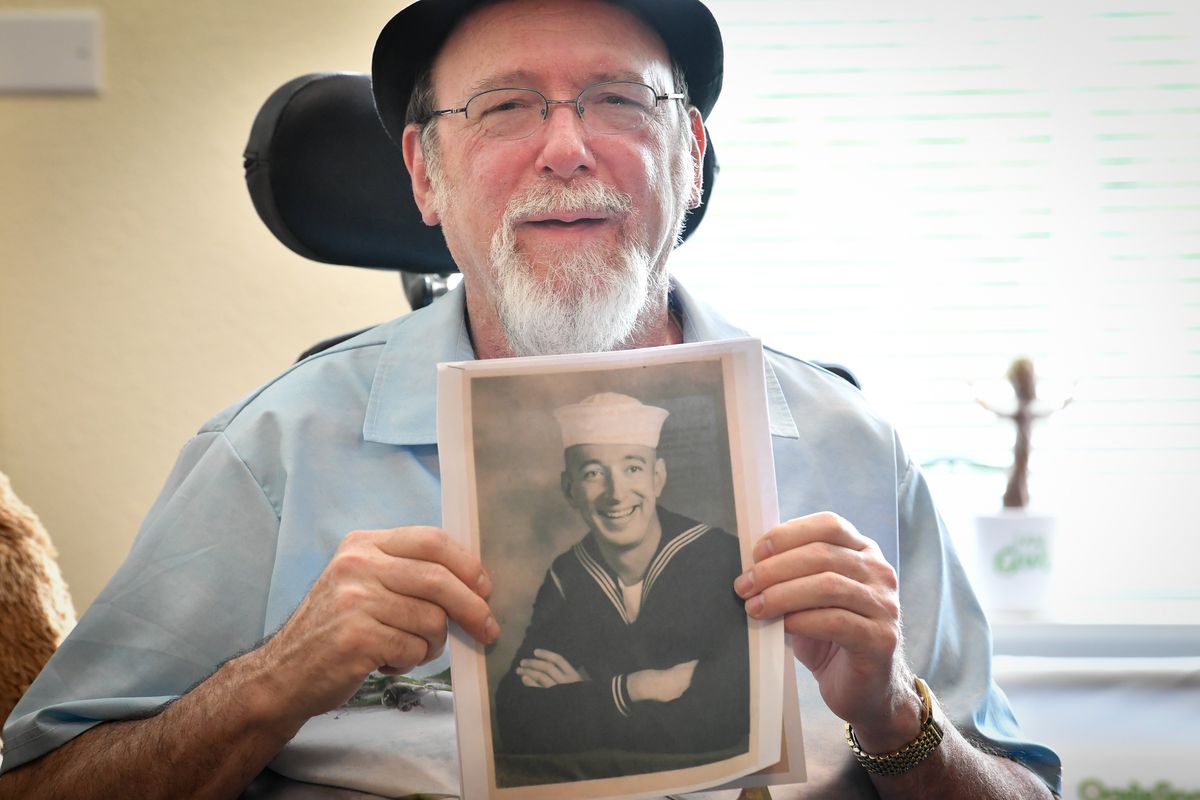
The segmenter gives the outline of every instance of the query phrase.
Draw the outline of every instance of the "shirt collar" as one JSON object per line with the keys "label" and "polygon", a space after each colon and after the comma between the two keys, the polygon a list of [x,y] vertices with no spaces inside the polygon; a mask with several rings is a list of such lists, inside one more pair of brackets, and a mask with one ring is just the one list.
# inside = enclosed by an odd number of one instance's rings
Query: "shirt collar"
{"label": "shirt collar", "polygon": [[[747,332],[731,324],[705,303],[699,300],[672,277],[671,290],[672,305],[677,308],[683,321],[684,342],[713,341],[750,336]],[[764,375],[771,435],[787,438],[799,438],[799,432],[777,376],[770,362],[764,359]]]}
{"label": "shirt collar", "polygon": [[[476,360],[466,325],[464,289],[461,284],[428,307],[414,312],[389,323],[388,338],[375,373],[363,428],[366,441],[398,445],[427,445],[436,443],[437,392],[436,385],[437,363]],[[746,332],[730,324],[672,278],[671,292],[672,306],[682,319],[684,342],[715,341],[748,336]],[[769,362],[764,362],[766,389],[771,435],[798,439],[796,425],[774,370]]]}
{"label": "shirt collar", "polygon": [[465,291],[461,284],[429,305],[389,323],[390,330],[374,376],[362,434],[367,441],[398,445],[426,445],[437,443],[437,363],[476,360],[466,326]]}

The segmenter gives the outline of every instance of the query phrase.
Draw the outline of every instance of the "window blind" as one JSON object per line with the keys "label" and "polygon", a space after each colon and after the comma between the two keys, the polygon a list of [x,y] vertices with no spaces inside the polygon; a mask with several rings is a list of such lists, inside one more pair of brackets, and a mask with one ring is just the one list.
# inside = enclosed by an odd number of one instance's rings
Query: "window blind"
{"label": "window blind", "polygon": [[[726,40],[726,88],[708,123],[722,168],[704,226],[677,254],[675,272],[763,340],[803,357],[845,363],[858,374],[869,397],[898,427],[918,461],[1007,464],[1014,433],[974,401],[1004,398],[1006,366],[1019,354],[1034,358],[1049,408],[1073,396],[1071,405],[1035,429],[1035,497],[1061,504],[1090,542],[1077,542],[1075,564],[1088,573],[1111,569],[1112,552],[1138,523],[1160,543],[1194,551],[1200,508],[1194,488],[1200,475],[1200,5],[1190,0],[1073,1],[1056,3],[917,0],[711,0]],[[1200,597],[1197,577],[1156,563],[1122,585],[1145,594],[1153,586],[1174,596]],[[1002,477],[987,475],[997,504]]]}

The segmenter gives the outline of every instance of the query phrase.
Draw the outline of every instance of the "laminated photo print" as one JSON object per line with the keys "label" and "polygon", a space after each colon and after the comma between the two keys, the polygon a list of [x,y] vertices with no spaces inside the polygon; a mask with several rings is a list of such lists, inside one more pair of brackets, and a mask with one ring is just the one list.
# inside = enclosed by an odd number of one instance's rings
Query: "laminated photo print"
{"label": "laminated photo print", "polygon": [[[439,365],[439,454],[442,470],[444,527],[481,558],[493,581],[490,603],[502,633],[489,648],[452,629],[452,673],[464,796],[473,798],[648,797],[731,784],[752,785],[760,770],[803,778],[795,697],[784,703],[786,658],[781,621],[752,621],[731,586],[749,563],[754,538],[776,522],[775,488],[764,394],[761,345],[753,339],[589,355],[490,360]],[[783,707],[796,722],[783,742]]]}

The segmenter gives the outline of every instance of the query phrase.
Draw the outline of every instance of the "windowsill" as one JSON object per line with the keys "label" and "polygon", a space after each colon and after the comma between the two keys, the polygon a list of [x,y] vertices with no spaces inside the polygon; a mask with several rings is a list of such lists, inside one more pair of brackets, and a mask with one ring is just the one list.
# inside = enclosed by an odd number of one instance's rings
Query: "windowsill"
{"label": "windowsill", "polygon": [[993,652],[998,655],[1068,657],[1162,658],[1167,657],[1200,657],[1200,597],[1149,598],[1135,593],[1100,595],[1071,595],[1061,592],[1052,597],[1050,608],[1040,614],[1024,614],[992,610],[988,612],[994,639]]}
{"label": "windowsill", "polygon": [[996,655],[1094,658],[1099,657],[1136,658],[1200,657],[1200,624],[1159,624],[1070,623],[1046,621],[997,621],[993,622],[993,651]]}

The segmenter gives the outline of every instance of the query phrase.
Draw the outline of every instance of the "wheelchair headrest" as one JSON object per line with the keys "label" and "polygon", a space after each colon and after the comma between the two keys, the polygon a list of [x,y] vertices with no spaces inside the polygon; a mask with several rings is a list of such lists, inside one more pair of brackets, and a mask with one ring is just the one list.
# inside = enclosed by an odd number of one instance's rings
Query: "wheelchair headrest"
{"label": "wheelchair headrest", "polygon": [[[296,78],[276,90],[258,112],[243,159],[247,184],[256,211],[273,234],[294,252],[318,262],[420,273],[448,274],[457,271],[439,228],[424,225],[413,198],[410,179],[399,149],[392,144],[376,112],[369,75],[354,73],[317,73]],[[705,155],[703,202],[685,221],[684,238],[689,237],[703,217],[719,167],[711,145]]]}
{"label": "wheelchair headrest", "polygon": [[296,78],[276,90],[257,113],[246,149],[244,167],[251,198],[262,220],[281,242],[305,258],[328,263],[429,273],[456,271],[439,229],[423,225],[411,191],[409,177],[401,155],[386,134],[376,115],[368,75],[345,73],[319,73]]}

